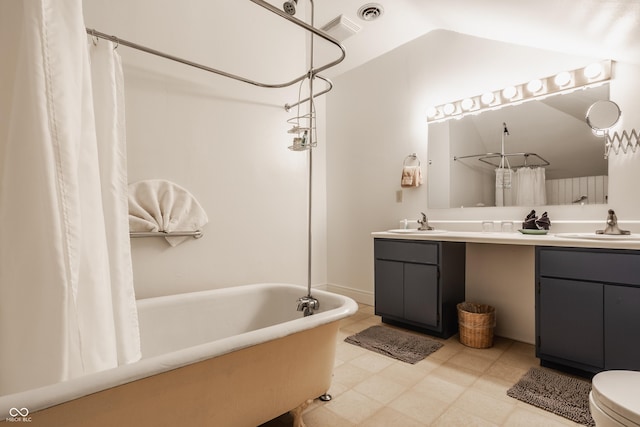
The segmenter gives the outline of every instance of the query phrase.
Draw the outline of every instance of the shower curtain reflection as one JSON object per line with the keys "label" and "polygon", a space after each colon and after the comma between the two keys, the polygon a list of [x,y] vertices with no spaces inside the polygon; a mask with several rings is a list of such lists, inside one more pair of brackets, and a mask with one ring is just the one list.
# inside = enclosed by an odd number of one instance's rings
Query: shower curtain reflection
{"label": "shower curtain reflection", "polygon": [[34,0],[29,2],[3,2],[0,13],[14,24],[0,28],[0,46],[9,60],[2,62],[0,76],[9,77],[10,96],[2,97],[1,111],[8,111],[6,132],[0,134],[0,221],[3,225],[0,247],[0,395],[26,390],[134,361],[141,358],[128,234],[126,183],[126,157],[121,67],[112,46],[102,41],[96,46],[89,42],[89,47],[94,50],[90,62],[81,1]]}
{"label": "shower curtain reflection", "polygon": [[522,167],[515,170],[496,168],[495,206],[538,206],[547,204],[545,172],[545,167]]}
{"label": "shower curtain reflection", "polygon": [[536,167],[534,168],[524,167],[518,169],[515,174],[517,183],[516,198],[516,206],[535,206],[546,205],[547,202],[546,197],[545,170],[543,167]]}

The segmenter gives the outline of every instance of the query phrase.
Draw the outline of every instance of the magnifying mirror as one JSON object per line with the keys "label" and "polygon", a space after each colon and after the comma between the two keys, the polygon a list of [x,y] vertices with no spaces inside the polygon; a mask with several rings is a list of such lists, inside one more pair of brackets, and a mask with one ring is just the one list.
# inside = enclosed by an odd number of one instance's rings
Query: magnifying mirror
{"label": "magnifying mirror", "polygon": [[621,115],[621,111],[619,107],[615,102],[607,100],[599,100],[592,104],[587,111],[586,116],[586,122],[597,134],[602,135],[617,123]]}

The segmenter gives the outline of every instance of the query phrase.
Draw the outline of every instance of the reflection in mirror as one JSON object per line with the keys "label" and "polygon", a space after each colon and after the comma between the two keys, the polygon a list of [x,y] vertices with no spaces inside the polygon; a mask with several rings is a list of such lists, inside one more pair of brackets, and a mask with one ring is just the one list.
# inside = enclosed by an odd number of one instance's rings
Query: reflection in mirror
{"label": "reflection in mirror", "polygon": [[[523,206],[606,203],[608,190],[607,163],[602,154],[602,142],[584,123],[585,113],[595,101],[609,99],[609,85],[596,87],[541,99],[444,122],[429,125],[428,150],[428,201],[430,209],[484,206]],[[501,168],[499,163],[505,159],[509,166]],[[493,155],[489,160],[485,155]]]}

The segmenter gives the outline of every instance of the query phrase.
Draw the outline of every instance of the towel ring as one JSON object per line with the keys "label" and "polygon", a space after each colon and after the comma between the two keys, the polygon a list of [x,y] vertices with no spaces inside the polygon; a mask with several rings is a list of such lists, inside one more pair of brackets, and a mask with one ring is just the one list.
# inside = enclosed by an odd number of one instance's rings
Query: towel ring
{"label": "towel ring", "polygon": [[415,161],[419,162],[418,163],[417,167],[421,165],[421,162],[416,153],[413,153],[404,158],[403,165],[403,166],[407,166],[407,162]]}

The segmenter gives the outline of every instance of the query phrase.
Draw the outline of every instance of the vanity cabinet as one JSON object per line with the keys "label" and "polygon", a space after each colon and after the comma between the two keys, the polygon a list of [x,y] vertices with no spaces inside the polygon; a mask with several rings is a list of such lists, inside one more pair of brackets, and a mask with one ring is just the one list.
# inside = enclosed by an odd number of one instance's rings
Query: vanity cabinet
{"label": "vanity cabinet", "polygon": [[375,313],[382,317],[383,322],[416,328],[425,332],[442,337],[449,337],[457,332],[457,304],[463,301],[465,296],[465,243],[385,239],[374,239],[375,270]]}
{"label": "vanity cabinet", "polygon": [[640,251],[606,249],[549,247],[536,247],[536,356],[540,358],[543,366],[561,365],[594,373],[604,370],[617,369],[640,370]]}

